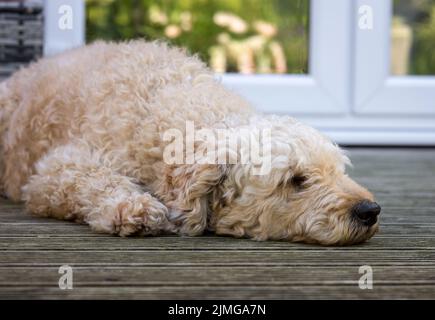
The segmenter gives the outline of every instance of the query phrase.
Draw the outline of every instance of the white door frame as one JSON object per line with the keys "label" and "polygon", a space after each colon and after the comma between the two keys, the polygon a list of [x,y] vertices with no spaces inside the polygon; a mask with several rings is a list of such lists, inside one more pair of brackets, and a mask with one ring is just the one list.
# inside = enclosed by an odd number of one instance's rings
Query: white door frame
{"label": "white door frame", "polygon": [[[319,129],[339,143],[353,145],[435,145],[435,77],[390,77],[390,28],[392,0],[310,0],[309,75],[259,75],[251,76],[228,74],[222,76],[224,84],[239,92],[249,100],[261,111],[272,113],[290,114]],[[45,0],[45,20],[44,53],[48,55],[84,44],[84,28],[85,20],[83,0]],[[372,6],[374,13],[374,29],[369,31],[358,28],[358,9],[362,4]],[[74,15],[74,28],[70,30],[59,30],[59,4],[71,4]]]}
{"label": "white door frame", "polygon": [[[319,129],[340,144],[353,145],[435,145],[435,77],[390,77],[390,35],[392,8],[392,0],[310,0],[310,43],[309,76],[282,75],[254,76],[228,75],[223,76],[224,83],[233,88],[247,98],[261,111],[273,113],[288,113]],[[359,8],[363,5],[370,5],[373,9],[374,28],[370,30],[361,30],[359,26]]]}
{"label": "white door frame", "polygon": [[55,54],[72,48],[82,46],[85,42],[85,6],[83,0],[44,0],[44,55],[47,56]]}
{"label": "white door frame", "polygon": [[435,77],[427,76],[398,76],[394,77],[390,75],[390,50],[391,18],[393,10],[393,0],[357,0],[357,5],[367,5],[372,6],[376,21],[373,30],[366,30],[355,27],[356,38],[355,57],[355,112],[369,114],[390,114],[394,116],[411,115],[435,115]]}
{"label": "white door frame", "polygon": [[[258,75],[252,76],[248,75],[228,74],[222,76],[223,83],[241,93],[259,109],[265,112],[276,113],[288,113],[290,109],[293,114],[320,114],[335,115],[344,113],[349,103],[350,63],[350,39],[347,32],[351,27],[351,21],[348,15],[351,5],[350,0],[312,0],[310,4],[309,51],[309,75]],[[334,39],[334,45],[331,45],[330,39]]]}

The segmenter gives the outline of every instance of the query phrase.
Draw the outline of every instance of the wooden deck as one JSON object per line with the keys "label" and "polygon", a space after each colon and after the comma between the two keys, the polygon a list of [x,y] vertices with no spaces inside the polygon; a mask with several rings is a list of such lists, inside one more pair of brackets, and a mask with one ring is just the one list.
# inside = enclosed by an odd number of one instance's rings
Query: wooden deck
{"label": "wooden deck", "polygon": [[[373,191],[382,207],[381,232],[366,244],[349,247],[326,248],[317,246],[279,242],[258,242],[211,236],[192,238],[184,237],[129,238],[125,239],[92,233],[87,226],[52,220],[31,217],[24,212],[21,205],[0,201],[0,298],[70,298],[201,299],[224,298],[228,299],[355,298],[435,298],[435,149],[350,149],[350,155],[355,166],[350,174]],[[73,290],[60,290],[58,286],[59,275],[58,268],[62,265],[73,266]],[[359,269],[363,264],[373,267],[373,290],[363,290],[358,287]]]}

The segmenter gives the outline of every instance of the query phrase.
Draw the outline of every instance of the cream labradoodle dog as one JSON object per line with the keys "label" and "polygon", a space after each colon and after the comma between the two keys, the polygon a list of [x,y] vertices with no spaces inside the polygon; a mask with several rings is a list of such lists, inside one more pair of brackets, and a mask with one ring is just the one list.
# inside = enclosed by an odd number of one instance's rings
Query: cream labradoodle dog
{"label": "cream labradoodle dog", "polygon": [[[345,167],[349,162],[340,149],[317,131],[286,116],[257,115],[244,100],[221,85],[198,58],[188,56],[181,50],[159,43],[135,41],[120,44],[100,42],[53,57],[43,59],[17,72],[7,80],[0,83],[0,171],[3,193],[12,200],[24,200],[28,210],[35,215],[85,222],[97,231],[121,235],[172,233],[194,236],[210,230],[217,234],[253,238],[258,240],[277,239],[325,244],[353,244],[369,239],[378,229],[377,216],[381,210],[369,192],[345,175]],[[195,127],[213,130],[225,128],[269,128],[271,136],[271,169],[266,175],[252,174],[253,163],[211,164],[169,164],[164,161],[164,150],[168,143],[163,138],[165,131],[175,128],[185,132],[186,121],[194,121]],[[202,142],[195,141],[194,149],[201,148]]]}

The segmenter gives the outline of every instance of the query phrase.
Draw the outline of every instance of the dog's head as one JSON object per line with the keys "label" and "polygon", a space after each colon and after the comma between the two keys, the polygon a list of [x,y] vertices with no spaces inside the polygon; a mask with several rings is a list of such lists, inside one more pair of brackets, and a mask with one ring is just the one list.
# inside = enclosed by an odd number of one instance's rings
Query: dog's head
{"label": "dog's head", "polygon": [[362,242],[372,237],[378,228],[377,217],[381,209],[374,201],[372,194],[348,177],[345,172],[345,168],[350,162],[340,149],[328,139],[312,128],[299,123],[288,117],[269,116],[254,121],[256,128],[269,128],[271,137],[269,149],[271,157],[268,172],[260,174],[253,172],[254,164],[250,163],[211,165],[194,165],[176,169],[178,173],[172,175],[172,182],[179,186],[177,193],[189,213],[194,212],[208,212],[208,226],[218,234],[251,237],[258,240],[275,239],[332,245],[344,245]]}
{"label": "dog's head", "polygon": [[247,165],[235,165],[228,169],[227,176],[215,191],[212,225],[218,234],[230,234],[238,236],[247,236],[259,239],[284,239],[329,245],[358,243],[370,238],[378,229],[377,216],[381,209],[374,201],[372,194],[348,177],[345,172],[345,168],[350,162],[340,149],[328,139],[312,128],[301,124],[288,117],[275,117],[271,116],[259,122],[258,127],[269,127],[271,131],[271,164],[269,174],[254,175]]}

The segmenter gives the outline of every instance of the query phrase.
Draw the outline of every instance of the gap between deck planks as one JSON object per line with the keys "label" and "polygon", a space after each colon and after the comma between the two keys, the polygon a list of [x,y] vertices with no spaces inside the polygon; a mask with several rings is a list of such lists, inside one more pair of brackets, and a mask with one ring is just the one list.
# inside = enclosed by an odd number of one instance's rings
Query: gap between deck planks
{"label": "gap between deck planks", "polygon": [[[147,238],[120,238],[93,233],[87,226],[61,221],[33,217],[25,213],[21,204],[15,204],[5,200],[0,200],[0,299],[17,298],[47,299],[66,298],[79,299],[102,298],[163,299],[215,298],[234,299],[351,298],[425,298],[435,298],[435,149],[350,149],[349,153],[354,165],[349,171],[351,176],[374,192],[383,209],[379,234],[365,244],[346,247],[327,247],[271,241],[261,242],[208,235],[196,238],[170,236]],[[63,291],[58,288],[59,266],[65,264],[72,266],[74,271],[74,289]],[[374,290],[361,290],[358,286],[360,265],[370,265],[374,270]]]}

